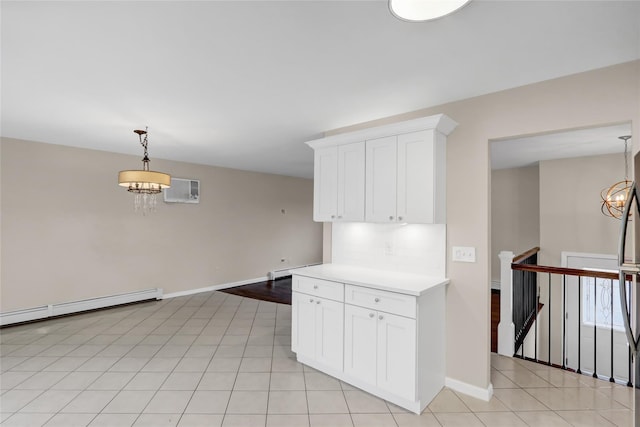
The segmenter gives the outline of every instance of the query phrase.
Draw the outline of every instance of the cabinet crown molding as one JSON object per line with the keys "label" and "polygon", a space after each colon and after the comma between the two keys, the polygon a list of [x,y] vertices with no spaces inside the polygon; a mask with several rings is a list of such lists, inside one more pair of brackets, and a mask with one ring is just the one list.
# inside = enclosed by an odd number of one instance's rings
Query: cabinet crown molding
{"label": "cabinet crown molding", "polygon": [[444,114],[436,115],[425,117],[358,130],[351,132],[347,132],[313,140],[306,142],[307,145],[314,149],[324,147],[374,139],[424,130],[434,130],[446,136],[448,136],[459,124],[452,119]]}

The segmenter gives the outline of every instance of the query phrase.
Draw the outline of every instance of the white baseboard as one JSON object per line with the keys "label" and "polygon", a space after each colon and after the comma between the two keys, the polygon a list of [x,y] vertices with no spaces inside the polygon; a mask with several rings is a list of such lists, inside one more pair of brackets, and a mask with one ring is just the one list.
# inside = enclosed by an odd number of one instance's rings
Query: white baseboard
{"label": "white baseboard", "polygon": [[288,267],[283,269],[277,270],[273,270],[268,273],[268,276],[269,280],[275,280],[279,278],[288,276],[292,275],[291,270],[317,265],[319,265],[322,263],[313,263],[311,264],[301,265],[294,267]]}
{"label": "white baseboard", "polygon": [[106,296],[70,302],[49,305],[27,309],[8,312],[0,313],[0,326],[2,326],[29,321],[43,319],[49,317],[81,312],[91,310],[135,302],[162,298],[162,289],[158,288],[137,291],[129,293]]}
{"label": "white baseboard", "polygon": [[270,271],[268,274],[268,280],[274,280],[291,275],[290,269],[286,268],[288,269],[274,270]]}
{"label": "white baseboard", "polygon": [[493,289],[500,290],[501,286],[501,284],[500,280],[492,280],[491,283],[491,289]]}
{"label": "white baseboard", "polygon": [[493,387],[491,383],[487,388],[478,387],[461,381],[446,377],[445,380],[445,386],[453,390],[470,396],[479,399],[486,401],[490,400],[493,394]]}
{"label": "white baseboard", "polygon": [[50,315],[50,306],[42,306],[33,308],[2,313],[0,313],[0,326],[10,325],[11,324],[24,322],[36,320],[52,316]]}
{"label": "white baseboard", "polygon": [[123,294],[99,297],[90,299],[48,305],[15,311],[0,313],[0,326],[8,325],[47,318],[50,317],[75,313],[129,303],[154,299],[165,299],[224,289],[269,280],[266,276],[241,281],[176,292],[163,295],[163,290],[159,288],[155,288]]}
{"label": "white baseboard", "polygon": [[213,291],[235,287],[259,282],[267,281],[269,277],[263,276],[262,277],[224,284],[214,285],[206,287],[193,289],[165,294],[162,298],[166,299],[184,296],[192,295],[200,293]]}

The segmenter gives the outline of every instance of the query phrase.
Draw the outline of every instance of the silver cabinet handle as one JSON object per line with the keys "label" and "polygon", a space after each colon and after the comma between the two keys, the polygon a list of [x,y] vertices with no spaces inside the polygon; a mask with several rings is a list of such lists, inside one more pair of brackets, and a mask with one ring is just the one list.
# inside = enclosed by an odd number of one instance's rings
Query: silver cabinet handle
{"label": "silver cabinet handle", "polygon": [[381,315],[380,314],[378,318],[380,319],[378,320],[383,320],[384,317]]}
{"label": "silver cabinet handle", "polygon": [[380,301],[380,299],[376,297],[374,300],[376,303]]}
{"label": "silver cabinet handle", "polygon": [[335,219],[335,215],[331,215],[331,219]]}
{"label": "silver cabinet handle", "polygon": [[339,214],[338,219],[342,219],[342,215],[340,215]]}
{"label": "silver cabinet handle", "polygon": [[374,316],[374,313],[370,313],[369,316],[371,318],[375,317]]}
{"label": "silver cabinet handle", "polygon": [[312,303],[315,301],[312,299],[310,299],[309,302]]}
{"label": "silver cabinet handle", "polygon": [[393,216],[389,216],[389,220],[393,220],[395,218]]}
{"label": "silver cabinet handle", "polygon": [[398,219],[400,221],[402,221],[403,217],[401,216],[399,216]]}
{"label": "silver cabinet handle", "polygon": [[322,301],[318,300],[317,299],[316,304],[320,304],[321,302]]}
{"label": "silver cabinet handle", "polygon": [[314,285],[313,287],[314,289],[318,289],[318,285]]}

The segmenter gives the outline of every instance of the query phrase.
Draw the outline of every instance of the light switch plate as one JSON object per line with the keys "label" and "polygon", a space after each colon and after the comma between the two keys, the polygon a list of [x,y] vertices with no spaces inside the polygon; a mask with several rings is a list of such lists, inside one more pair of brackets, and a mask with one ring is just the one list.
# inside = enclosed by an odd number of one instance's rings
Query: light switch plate
{"label": "light switch plate", "polygon": [[461,262],[476,262],[476,258],[475,247],[464,247],[454,246],[452,249],[452,261]]}

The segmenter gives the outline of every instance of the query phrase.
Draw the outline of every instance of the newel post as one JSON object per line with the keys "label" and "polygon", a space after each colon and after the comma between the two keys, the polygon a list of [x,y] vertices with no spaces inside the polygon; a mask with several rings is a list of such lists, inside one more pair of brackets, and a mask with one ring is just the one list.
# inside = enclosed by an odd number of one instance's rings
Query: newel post
{"label": "newel post", "polygon": [[512,309],[512,291],[513,277],[511,268],[511,264],[514,257],[514,253],[510,251],[502,251],[499,253],[501,277],[500,294],[500,322],[498,326],[498,353],[505,356],[513,357],[514,353],[515,339],[515,327],[513,322]]}

